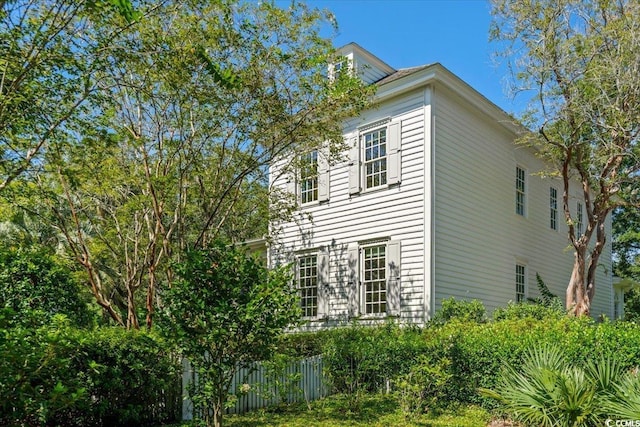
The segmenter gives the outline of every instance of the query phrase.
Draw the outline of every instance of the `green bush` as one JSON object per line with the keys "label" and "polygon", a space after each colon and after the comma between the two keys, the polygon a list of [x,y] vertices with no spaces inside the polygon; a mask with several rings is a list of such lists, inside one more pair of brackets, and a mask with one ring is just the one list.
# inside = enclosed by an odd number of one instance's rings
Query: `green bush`
{"label": "green bush", "polygon": [[545,427],[586,427],[603,425],[606,418],[627,419],[636,419],[640,414],[640,406],[633,392],[637,381],[637,376],[633,374],[626,374],[621,364],[611,357],[592,358],[585,364],[576,364],[570,361],[559,346],[543,344],[534,346],[525,353],[522,362],[506,366],[501,372],[496,390],[480,390],[484,394],[501,402],[512,418],[530,425]]}
{"label": "green bush", "polygon": [[536,303],[509,303],[506,308],[499,308],[494,311],[493,316],[494,321],[511,320],[529,318],[540,320],[558,320],[566,315],[564,310],[555,306],[548,306]]}
{"label": "green bush", "polygon": [[180,375],[179,366],[161,342],[149,335],[134,331],[129,332],[119,328],[102,328],[91,331],[74,328],[68,319],[60,315],[53,316],[50,324],[41,324],[42,316],[28,312],[19,315],[6,308],[0,312],[0,394],[0,425],[129,426],[150,425],[177,419],[180,407]]}
{"label": "green bush", "polygon": [[446,405],[446,385],[452,377],[449,372],[450,362],[448,359],[441,359],[434,364],[432,359],[425,355],[421,355],[416,364],[411,367],[409,373],[402,375],[396,380],[395,385],[398,402],[402,411],[406,415],[416,415],[425,413],[439,409]]}
{"label": "green bush", "polygon": [[42,249],[18,249],[14,250],[0,250],[0,308],[5,307],[10,308],[18,313],[38,312],[45,322],[56,314],[65,314],[74,325],[83,327],[91,326],[94,320],[93,314],[88,307],[86,298],[82,298],[82,287],[73,275],[70,269],[47,251]]}
{"label": "green bush", "polygon": [[343,393],[354,393],[362,391],[385,391],[390,389],[390,384],[397,376],[408,373],[420,355],[424,353],[426,346],[420,329],[414,328],[402,328],[392,323],[388,323],[381,326],[353,326],[332,330],[327,333],[323,347],[323,363],[334,392]]}
{"label": "green bush", "polygon": [[466,301],[462,300],[457,300],[453,297],[442,300],[441,309],[435,313],[431,321],[432,324],[443,324],[455,319],[464,322],[472,322],[483,323],[487,320],[485,308],[481,301],[477,300]]}

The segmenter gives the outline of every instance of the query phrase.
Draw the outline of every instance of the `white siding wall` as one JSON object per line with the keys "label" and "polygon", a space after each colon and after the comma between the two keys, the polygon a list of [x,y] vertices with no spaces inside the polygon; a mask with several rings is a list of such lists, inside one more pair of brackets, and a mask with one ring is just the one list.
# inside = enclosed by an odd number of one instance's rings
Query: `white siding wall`
{"label": "white siding wall", "polygon": [[369,84],[377,81],[387,76],[387,74],[368,61],[362,56],[354,53],[353,58],[354,64],[357,71],[364,82]]}
{"label": "white siding wall", "polygon": [[[573,254],[568,248],[567,228],[562,215],[562,187],[560,181],[542,178],[536,174],[543,169],[543,164],[530,150],[512,143],[513,136],[498,124],[466,107],[465,102],[444,88],[438,87],[435,92],[433,121],[435,140],[435,198],[435,276],[436,310],[443,299],[453,296],[459,299],[482,299],[489,311],[515,300],[515,263],[527,265],[528,297],[538,296],[535,274],[539,273],[549,288],[563,299],[572,268]],[[592,314],[597,317],[601,313],[611,316],[611,272],[600,269]],[[526,218],[515,213],[515,170],[517,165],[526,170],[527,190]],[[551,230],[549,223],[549,186],[554,184],[558,191],[558,230]],[[603,264],[607,265],[611,255],[610,243],[602,255]],[[572,189],[572,206],[575,210],[577,187]]]}
{"label": "white siding wall", "polygon": [[[289,261],[297,251],[324,247],[330,252],[330,286],[329,305],[330,321],[310,322],[310,328],[319,327],[347,320],[348,308],[348,247],[366,239],[385,238],[401,241],[401,317],[403,321],[422,322],[424,313],[424,202],[424,91],[417,91],[386,103],[374,111],[364,114],[360,121],[346,129],[345,138],[349,139],[357,135],[357,127],[390,117],[401,121],[401,136],[402,180],[401,185],[349,196],[348,161],[341,162],[330,169],[330,197],[328,202],[304,207],[294,221],[280,224],[282,232],[277,236],[277,242],[272,249],[274,256],[281,260],[287,256]],[[279,186],[286,187],[284,178],[274,183]]]}

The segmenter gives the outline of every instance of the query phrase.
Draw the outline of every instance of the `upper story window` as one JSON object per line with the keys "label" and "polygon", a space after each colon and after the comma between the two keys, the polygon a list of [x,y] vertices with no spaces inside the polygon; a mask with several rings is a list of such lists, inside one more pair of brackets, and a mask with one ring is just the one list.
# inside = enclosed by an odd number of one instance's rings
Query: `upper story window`
{"label": "upper story window", "polygon": [[583,234],[583,207],[582,203],[579,201],[577,202],[576,213],[576,237],[578,238],[582,236]]}
{"label": "upper story window", "polygon": [[364,164],[365,188],[367,189],[387,184],[387,130],[385,128],[366,133],[362,137],[362,143],[364,147]]}
{"label": "upper story window", "polygon": [[526,266],[521,264],[516,264],[515,278],[516,290],[516,302],[524,302],[526,297]]}
{"label": "upper story window", "polygon": [[329,183],[330,175],[328,157],[328,147],[311,151],[299,157],[295,170],[290,172],[287,177],[287,191],[296,197],[297,202],[301,204],[311,204],[315,202],[324,202],[329,200]]}
{"label": "upper story window", "polygon": [[515,182],[516,196],[515,203],[516,201],[516,212],[518,215],[525,216],[525,208],[526,198],[525,187],[526,183],[525,170],[519,167],[516,167],[516,178]]}
{"label": "upper story window", "polygon": [[318,152],[315,150],[302,156],[301,155],[300,177],[300,200],[302,204],[318,201]]}
{"label": "upper story window", "polygon": [[558,204],[557,189],[553,187],[550,187],[550,228],[554,230],[558,230]]}
{"label": "upper story window", "polygon": [[401,122],[385,120],[361,128],[357,136],[350,139],[349,188],[349,194],[352,195],[372,189],[384,188],[395,184],[399,184],[401,180]]}

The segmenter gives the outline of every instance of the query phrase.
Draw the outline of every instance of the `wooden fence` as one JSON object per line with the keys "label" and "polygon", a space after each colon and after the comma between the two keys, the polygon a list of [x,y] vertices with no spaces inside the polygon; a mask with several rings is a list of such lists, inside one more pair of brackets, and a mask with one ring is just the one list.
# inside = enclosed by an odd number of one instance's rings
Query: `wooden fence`
{"label": "wooden fence", "polygon": [[[265,363],[257,362],[250,368],[241,368],[236,374],[230,392],[238,397],[234,406],[227,409],[226,413],[236,413],[241,414],[249,411],[282,403],[288,403],[306,401],[312,401],[328,395],[328,388],[323,376],[323,370],[322,357],[319,355],[291,362],[277,367],[272,363]],[[187,421],[193,418],[193,407],[186,391],[189,384],[193,381],[197,381],[197,376],[188,361],[183,360],[183,378],[182,382],[183,398],[182,418]]]}

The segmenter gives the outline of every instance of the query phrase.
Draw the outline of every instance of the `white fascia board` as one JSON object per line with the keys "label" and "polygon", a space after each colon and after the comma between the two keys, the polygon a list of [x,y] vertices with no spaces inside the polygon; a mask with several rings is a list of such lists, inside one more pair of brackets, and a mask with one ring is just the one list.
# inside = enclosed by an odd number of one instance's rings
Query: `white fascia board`
{"label": "white fascia board", "polygon": [[474,107],[483,112],[507,129],[515,134],[520,134],[528,130],[516,122],[516,120],[507,113],[439,63],[435,63],[427,68],[381,86],[374,97],[374,102],[378,103],[429,84],[436,83],[442,84],[457,94]]}

